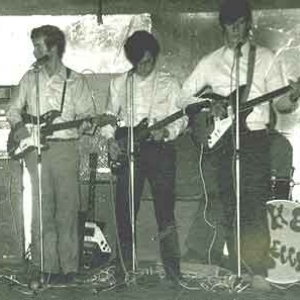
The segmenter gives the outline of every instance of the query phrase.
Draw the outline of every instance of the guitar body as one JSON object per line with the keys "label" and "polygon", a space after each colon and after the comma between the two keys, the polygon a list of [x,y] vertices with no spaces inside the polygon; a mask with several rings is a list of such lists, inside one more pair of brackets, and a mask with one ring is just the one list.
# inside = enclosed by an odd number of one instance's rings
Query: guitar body
{"label": "guitar body", "polygon": [[[15,139],[17,129],[13,128],[10,132],[8,137],[7,148],[8,153],[11,158],[18,159],[22,157],[27,153],[37,148],[38,146],[38,137],[37,139],[38,134],[37,117],[26,113],[22,115],[22,121],[29,132],[29,136],[23,139]],[[43,114],[40,118],[40,125],[41,129],[47,126],[52,123],[54,119],[60,116],[60,112],[53,110]],[[42,135],[40,143],[42,149],[46,149],[47,147],[45,138]]]}
{"label": "guitar body", "polygon": [[[229,117],[222,119],[217,118],[213,118],[213,124],[210,129],[213,128],[213,130],[209,132],[208,136],[207,137],[206,148],[206,152],[213,151],[221,147],[223,143],[224,139],[228,139],[228,138],[232,137],[233,129],[235,132],[235,125],[236,123],[232,116],[229,116]],[[249,131],[248,126],[247,128],[246,120],[248,116],[252,111],[254,109],[250,109],[242,113],[241,111],[239,114],[239,129],[241,134],[243,134]]]}
{"label": "guitar body", "polygon": [[[90,117],[82,119],[58,123],[53,124],[53,122],[59,115],[60,117],[60,112],[56,111],[50,111],[40,116],[40,143],[42,149],[47,149],[46,137],[52,135],[56,131],[72,128],[77,128],[85,121],[90,122],[93,126],[93,133],[97,126],[102,127],[108,124],[115,125],[117,121],[115,117],[111,115],[103,114],[92,118]],[[38,132],[37,117],[27,114],[23,114],[22,117],[23,122],[29,133],[29,136],[23,139],[16,137],[18,128],[14,128],[10,131],[7,144],[7,152],[11,158],[18,159],[24,156],[28,152],[38,147]]]}
{"label": "guitar body", "polygon": [[[222,140],[229,138],[234,129],[232,127],[235,123],[235,107],[228,105],[231,104],[235,104],[237,96],[237,91],[235,91],[226,97],[212,93],[201,95],[201,98],[213,101],[224,101],[228,107],[228,116],[222,119],[213,117],[210,112],[201,116],[193,115],[190,122],[192,130],[192,137],[198,146],[204,144],[207,152],[210,152],[222,146]],[[242,135],[249,130],[246,124],[246,119],[256,105],[271,101],[272,99],[285,94],[291,90],[291,86],[286,86],[245,102],[241,102],[239,109],[240,131]],[[246,87],[247,86],[243,85],[238,88],[240,100]],[[205,142],[206,137],[207,141]]]}
{"label": "guitar body", "polygon": [[[129,127],[118,127],[115,132],[115,138],[117,141],[121,150],[121,154],[118,156],[117,160],[112,160],[109,156],[109,163],[111,170],[113,174],[117,174],[121,172],[124,168],[124,167],[128,166],[129,158],[128,152],[129,154],[130,148],[129,150],[130,141],[128,140],[129,136]],[[133,132],[134,130],[134,149],[135,153],[139,153],[139,146],[142,141],[146,140],[150,136],[150,132],[148,129],[148,121],[145,117],[138,125],[134,127]]]}
{"label": "guitar body", "polygon": [[[203,101],[190,104],[183,110],[180,110],[176,112],[157,122],[150,126],[148,126],[148,119],[146,118],[141,121],[134,129],[134,141],[135,153],[138,153],[141,142],[146,141],[151,135],[151,130],[158,130],[163,128],[169,124],[181,118],[185,115],[189,116],[198,114],[206,110],[210,107],[210,101]],[[128,154],[130,149],[128,147],[129,127],[118,127],[115,133],[115,137],[122,151],[117,160],[112,160],[109,156],[109,162],[112,173],[116,174],[122,170],[128,164],[129,158]]]}
{"label": "guitar body", "polygon": [[95,221],[95,186],[98,157],[98,153],[90,153],[89,160],[90,173],[88,195],[88,210],[86,214],[86,219],[84,225],[83,248],[83,254],[82,258],[83,262],[83,266],[87,269],[98,267],[109,259],[111,253],[111,249],[102,231],[104,224],[100,224]]}
{"label": "guitar body", "polygon": [[[31,124],[25,124],[25,126],[29,132],[29,136],[19,141],[18,143],[13,141],[13,132],[10,133],[9,136],[8,140],[7,149],[9,156],[15,159],[19,159],[23,157],[27,153],[32,151],[38,147],[37,131],[38,129],[37,125]],[[41,144],[40,142],[41,149],[46,149],[49,147],[48,146],[45,139],[41,139]]]}

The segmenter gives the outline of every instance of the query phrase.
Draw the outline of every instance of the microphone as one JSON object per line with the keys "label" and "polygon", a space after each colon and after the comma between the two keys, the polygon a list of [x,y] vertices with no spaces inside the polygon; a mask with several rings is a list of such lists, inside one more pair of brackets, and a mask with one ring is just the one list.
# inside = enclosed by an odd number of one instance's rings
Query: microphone
{"label": "microphone", "polygon": [[37,68],[41,66],[49,60],[49,55],[45,55],[41,57],[36,60],[32,65],[33,68]]}

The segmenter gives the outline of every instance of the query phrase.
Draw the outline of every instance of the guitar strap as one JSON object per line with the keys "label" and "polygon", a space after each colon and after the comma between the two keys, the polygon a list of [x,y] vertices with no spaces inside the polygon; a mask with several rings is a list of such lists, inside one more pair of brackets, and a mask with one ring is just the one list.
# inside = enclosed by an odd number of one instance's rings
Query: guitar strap
{"label": "guitar strap", "polygon": [[66,69],[66,80],[65,78],[62,94],[62,98],[61,102],[60,113],[62,113],[65,100],[65,96],[67,84],[67,80],[69,79],[71,73],[71,69],[67,68]]}
{"label": "guitar strap", "polygon": [[242,103],[246,102],[249,95],[251,86],[253,79],[255,62],[256,52],[256,47],[254,44],[250,44],[250,47],[248,55],[248,59],[247,76],[247,81],[246,86],[243,92],[241,100],[242,100],[241,103]]}

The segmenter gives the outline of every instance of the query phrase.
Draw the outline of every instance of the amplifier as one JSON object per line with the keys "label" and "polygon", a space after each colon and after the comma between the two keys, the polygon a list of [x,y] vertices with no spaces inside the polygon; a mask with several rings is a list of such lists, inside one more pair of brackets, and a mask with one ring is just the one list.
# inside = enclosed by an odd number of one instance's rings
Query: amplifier
{"label": "amplifier", "polygon": [[0,162],[0,262],[20,262],[24,256],[24,231],[23,212],[22,189],[22,168],[19,162],[14,160],[8,160],[2,159]]}
{"label": "amplifier", "polygon": [[0,159],[7,159],[9,158],[7,150],[7,144],[8,138],[10,131],[10,125],[7,120],[6,117],[7,116],[1,115],[1,109],[0,111]]}

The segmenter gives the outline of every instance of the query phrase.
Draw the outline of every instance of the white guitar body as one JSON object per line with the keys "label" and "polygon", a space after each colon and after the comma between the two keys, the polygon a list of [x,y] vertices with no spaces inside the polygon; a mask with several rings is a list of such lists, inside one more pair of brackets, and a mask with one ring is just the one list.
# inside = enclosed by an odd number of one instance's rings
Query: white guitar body
{"label": "white guitar body", "polygon": [[214,129],[208,137],[208,139],[207,144],[209,149],[211,149],[215,147],[215,146],[218,142],[231,126],[233,123],[233,117],[232,108],[230,107],[228,107],[227,114],[228,112],[228,117],[223,119],[217,118],[219,117],[214,118]]}
{"label": "white guitar body", "polygon": [[[14,151],[14,157],[18,158],[24,155],[24,153],[29,152],[38,147],[38,137],[37,139],[38,134],[38,130],[37,125],[31,124],[27,124],[25,125],[30,135],[27,137],[21,140],[20,141],[18,146]],[[41,148],[45,148],[45,144],[41,144]]]}
{"label": "white guitar body", "polygon": [[[54,131],[56,131],[73,128],[78,128],[85,121],[92,123],[92,129],[90,129],[90,134],[93,134],[97,126],[102,127],[108,124],[116,125],[116,120],[115,116],[103,114],[92,118],[88,117],[87,118],[69,121],[58,123],[53,123],[53,121],[58,112],[56,111],[52,111],[48,113],[54,117],[46,117],[47,113],[41,116],[40,129],[40,137],[41,141],[46,143],[45,138],[52,135]],[[10,157],[15,158],[21,158],[23,154],[32,150],[38,147],[38,127],[35,120],[37,117],[26,114],[22,117],[24,118],[23,122],[25,125],[29,133],[29,137],[22,139],[16,135],[17,129],[13,128],[10,132],[7,143],[7,151]],[[45,148],[48,146],[41,143],[41,148]]]}
{"label": "white guitar body", "polygon": [[84,249],[93,248],[96,244],[103,253],[111,253],[111,249],[104,235],[98,225],[92,222],[85,222],[85,228],[84,245]]}
{"label": "white guitar body", "polygon": [[[245,124],[247,116],[255,106],[271,100],[275,98],[285,94],[289,92],[292,88],[288,85],[255,98],[240,104],[239,110],[240,122],[241,125],[241,121],[245,128],[243,129],[247,129]],[[228,106],[228,117],[222,119],[214,118],[214,128],[210,131],[212,131],[208,136],[208,142],[207,140],[208,148],[210,149],[214,148],[218,142],[224,135],[229,129],[234,122],[234,116],[232,107]],[[208,100],[227,101],[232,98],[235,99],[236,95],[236,91],[234,91],[226,97],[217,94],[211,93],[200,95],[201,98]],[[245,85],[239,87],[239,94],[243,93]]]}

